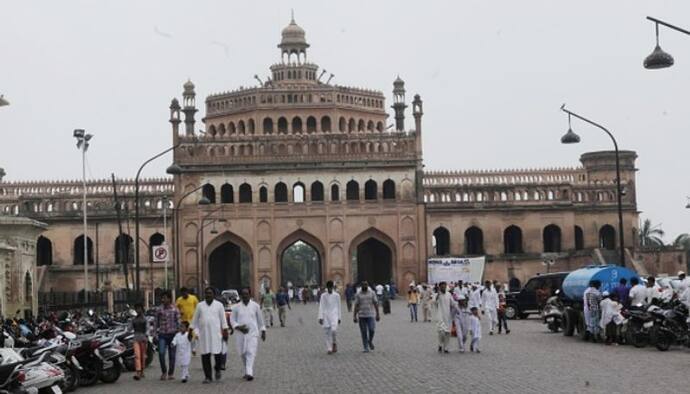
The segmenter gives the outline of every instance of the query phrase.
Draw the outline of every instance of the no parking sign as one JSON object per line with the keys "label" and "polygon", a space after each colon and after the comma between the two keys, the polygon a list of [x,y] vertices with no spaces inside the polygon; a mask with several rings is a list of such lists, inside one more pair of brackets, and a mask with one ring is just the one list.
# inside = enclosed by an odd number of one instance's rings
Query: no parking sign
{"label": "no parking sign", "polygon": [[156,262],[168,262],[169,257],[168,246],[166,245],[160,245],[156,246],[153,246],[152,251],[153,257],[153,261]]}

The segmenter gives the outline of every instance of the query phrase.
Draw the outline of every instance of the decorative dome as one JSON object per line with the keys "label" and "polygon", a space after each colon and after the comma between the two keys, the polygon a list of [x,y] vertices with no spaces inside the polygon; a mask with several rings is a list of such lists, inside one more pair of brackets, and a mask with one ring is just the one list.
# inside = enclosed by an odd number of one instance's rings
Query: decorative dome
{"label": "decorative dome", "polygon": [[190,81],[192,80],[188,80],[183,86],[185,92],[193,92],[195,87],[195,85]]}
{"label": "decorative dome", "polygon": [[282,30],[282,38],[279,47],[290,46],[295,46],[308,47],[305,36],[305,30],[295,23],[294,16],[292,16],[290,24]]}

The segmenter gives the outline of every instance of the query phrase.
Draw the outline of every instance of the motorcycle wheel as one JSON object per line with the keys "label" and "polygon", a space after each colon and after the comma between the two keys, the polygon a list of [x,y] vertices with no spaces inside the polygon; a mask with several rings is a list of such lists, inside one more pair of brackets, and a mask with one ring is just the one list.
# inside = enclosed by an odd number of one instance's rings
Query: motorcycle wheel
{"label": "motorcycle wheel", "polygon": [[552,323],[548,323],[548,329],[552,332],[556,333],[559,331],[559,327],[558,323],[554,322]]}
{"label": "motorcycle wheel", "polygon": [[673,341],[671,335],[667,333],[659,333],[656,338],[655,347],[660,351],[668,351]]}
{"label": "motorcycle wheel", "polygon": [[135,365],[135,361],[134,357],[127,357],[129,358],[124,358],[124,366],[126,370],[130,372],[134,372],[136,369]]}
{"label": "motorcycle wheel", "polygon": [[79,386],[83,387],[87,387],[92,386],[97,383],[98,379],[98,374],[96,371],[84,369],[80,372],[78,383],[79,381]]}
{"label": "motorcycle wheel", "polygon": [[60,367],[64,374],[64,378],[63,383],[59,386],[63,392],[70,392],[76,389],[79,382],[79,373],[78,369],[72,366],[67,365]]}
{"label": "motorcycle wheel", "polygon": [[112,383],[116,382],[119,378],[121,374],[120,366],[116,364],[112,367],[107,369],[102,370],[99,377],[102,382],[105,383]]}
{"label": "motorcycle wheel", "polygon": [[633,329],[628,331],[628,342],[631,343],[634,347],[638,348],[642,348],[646,346],[647,344],[647,339],[646,335],[637,331]]}

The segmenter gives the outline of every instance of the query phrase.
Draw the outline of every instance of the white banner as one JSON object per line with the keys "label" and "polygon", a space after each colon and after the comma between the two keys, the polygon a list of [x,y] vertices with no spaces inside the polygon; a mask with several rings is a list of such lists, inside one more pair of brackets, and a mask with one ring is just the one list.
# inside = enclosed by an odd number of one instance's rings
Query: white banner
{"label": "white banner", "polygon": [[485,264],[485,256],[480,257],[466,258],[457,257],[439,258],[432,258],[428,259],[428,284],[434,284],[442,281],[449,282],[456,282],[461,280],[464,282],[481,282]]}
{"label": "white banner", "polygon": [[154,246],[152,247],[153,257],[153,262],[168,262],[169,257],[168,246],[166,245],[157,245],[159,246]]}

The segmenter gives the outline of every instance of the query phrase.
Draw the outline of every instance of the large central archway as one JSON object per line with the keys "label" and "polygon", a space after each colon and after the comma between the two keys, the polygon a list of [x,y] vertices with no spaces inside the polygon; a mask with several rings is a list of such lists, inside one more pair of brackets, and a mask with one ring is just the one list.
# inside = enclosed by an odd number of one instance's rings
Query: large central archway
{"label": "large central archway", "polygon": [[370,285],[391,283],[395,281],[395,252],[394,254],[395,247],[393,241],[383,233],[375,229],[369,229],[355,238],[351,244],[350,250],[352,259],[352,277],[356,284],[366,280]]}
{"label": "large central archway", "polygon": [[321,286],[322,282],[321,258],[318,250],[308,243],[300,239],[284,249],[281,258],[281,285],[286,286],[289,282],[294,286],[311,286],[316,285]]}
{"label": "large central archway", "polygon": [[299,229],[284,238],[279,244],[277,250],[278,266],[280,270],[280,284],[286,286],[289,280],[293,286],[316,285],[322,286],[324,279],[324,262],[325,250],[320,239],[305,230]]}
{"label": "large central archway", "polygon": [[220,235],[209,243],[207,250],[211,252],[206,256],[208,256],[206,277],[209,285],[221,291],[228,289],[240,289],[244,287],[251,287],[252,280],[251,275],[251,252],[247,244],[241,239],[228,232]]}

